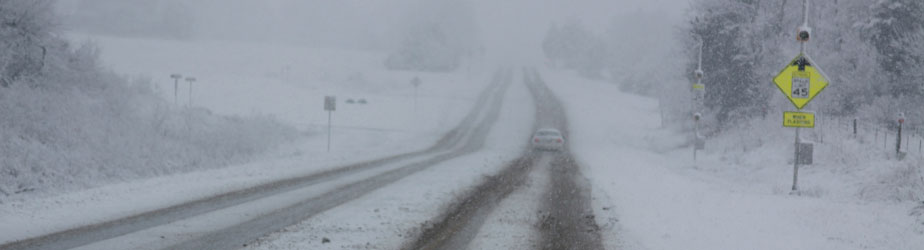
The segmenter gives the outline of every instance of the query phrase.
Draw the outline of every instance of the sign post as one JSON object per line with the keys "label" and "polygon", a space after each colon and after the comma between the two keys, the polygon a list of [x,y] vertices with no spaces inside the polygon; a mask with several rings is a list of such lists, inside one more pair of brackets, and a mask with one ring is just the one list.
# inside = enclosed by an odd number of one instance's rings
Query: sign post
{"label": "sign post", "polygon": [[329,115],[328,130],[328,136],[327,151],[330,152],[331,144],[331,138],[332,116],[332,112],[336,110],[336,97],[334,96],[325,96],[324,107],[324,111],[328,111]]}
{"label": "sign post", "polygon": [[188,82],[189,86],[189,98],[188,107],[190,108],[192,107],[192,103],[193,97],[192,99],[193,89],[192,91],[193,82],[197,81],[198,80],[194,77],[187,77],[184,79]]}
{"label": "sign post", "polygon": [[[773,80],[774,83],[796,108],[800,111],[829,85],[828,78],[806,52],[806,43],[810,40],[811,32],[808,22],[808,0],[802,0],[803,12],[803,24],[798,28],[796,40],[800,42],[800,54],[788,64],[783,69]],[[803,162],[811,162],[807,159],[800,159],[804,153],[800,154],[802,148],[809,149],[810,145],[802,145],[800,137],[800,128],[813,128],[815,121],[813,113],[797,112],[784,112],[784,127],[795,127],[795,150],[793,162],[794,171],[793,176],[792,194],[798,194],[798,175],[799,165]],[[810,158],[810,155],[804,156]]]}
{"label": "sign post", "polygon": [[175,102],[175,106],[178,102],[178,82],[183,76],[180,74],[172,74],[169,76],[175,80],[174,90],[175,96],[174,100]]}

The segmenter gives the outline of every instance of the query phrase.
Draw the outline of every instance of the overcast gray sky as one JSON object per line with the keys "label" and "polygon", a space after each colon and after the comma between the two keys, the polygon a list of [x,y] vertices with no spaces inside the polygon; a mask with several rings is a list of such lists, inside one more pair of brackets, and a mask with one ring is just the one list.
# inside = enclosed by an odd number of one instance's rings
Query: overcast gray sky
{"label": "overcast gray sky", "polygon": [[[601,32],[615,20],[627,23],[622,26],[627,36],[644,36],[644,43],[650,47],[669,47],[674,26],[682,21],[690,0],[259,0],[60,0],[65,8],[76,8],[83,1],[115,1],[120,5],[132,4],[150,6],[153,1],[159,1],[164,5],[182,5],[194,12],[196,21],[194,39],[220,39],[299,43],[309,46],[316,46],[373,49],[389,49],[402,40],[408,26],[430,19],[445,19],[460,12],[473,13],[475,24],[471,31],[473,42],[482,44],[491,55],[508,60],[541,60],[540,43],[550,24],[578,20],[592,30]],[[128,13],[124,18],[139,18]]]}

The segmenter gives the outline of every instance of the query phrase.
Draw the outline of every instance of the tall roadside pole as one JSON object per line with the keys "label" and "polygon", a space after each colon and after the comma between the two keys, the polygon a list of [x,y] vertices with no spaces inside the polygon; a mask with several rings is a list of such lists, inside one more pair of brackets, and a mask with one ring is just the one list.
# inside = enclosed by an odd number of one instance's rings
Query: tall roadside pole
{"label": "tall roadside pole", "polygon": [[418,103],[418,91],[419,87],[422,83],[422,82],[419,77],[415,77],[411,80],[411,84],[414,88],[414,110],[416,114]]}
{"label": "tall roadside pole", "polygon": [[692,109],[693,109],[692,115],[694,120],[693,141],[693,153],[694,163],[697,159],[697,151],[705,149],[705,138],[699,134],[699,123],[702,117],[701,113],[704,106],[703,102],[704,102],[706,87],[702,82],[704,76],[704,72],[702,68],[702,62],[704,42],[700,38],[700,42],[698,58],[698,66],[694,73],[694,77],[696,80],[692,87],[693,101]]}
{"label": "tall roadside pole", "polygon": [[327,151],[330,152],[331,146],[331,138],[332,130],[331,132],[332,122],[332,112],[336,110],[336,97],[334,96],[325,96],[324,107],[324,111],[328,111],[329,115],[328,128],[328,134]]}
{"label": "tall roadside pole", "polygon": [[184,77],[180,74],[172,74],[169,76],[175,80],[174,91],[175,96],[174,101],[175,105],[179,104],[178,103],[178,81]]}
{"label": "tall roadside pole", "polygon": [[808,0],[802,0],[803,14],[803,23],[798,29],[796,38],[800,45],[800,54],[788,64],[784,68],[772,81],[791,102],[796,107],[797,111],[787,111],[783,113],[783,126],[795,128],[793,167],[793,181],[791,194],[798,195],[798,172],[801,164],[812,164],[813,144],[802,142],[800,136],[800,128],[815,128],[815,113],[801,111],[815,97],[828,86],[828,78],[821,69],[806,52],[806,43],[811,39],[811,29],[808,22]]}
{"label": "tall roadside pole", "polygon": [[197,81],[197,78],[193,77],[186,77],[185,79],[188,84],[189,88],[189,96],[188,107],[190,108],[192,107],[193,97],[193,82]]}

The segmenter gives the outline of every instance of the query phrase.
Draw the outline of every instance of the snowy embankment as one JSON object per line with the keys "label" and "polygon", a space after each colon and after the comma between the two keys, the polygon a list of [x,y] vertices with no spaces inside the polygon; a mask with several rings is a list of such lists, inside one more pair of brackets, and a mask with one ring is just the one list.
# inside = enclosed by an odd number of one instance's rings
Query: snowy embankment
{"label": "snowy embankment", "polygon": [[918,187],[913,183],[921,173],[910,168],[920,165],[918,160],[895,161],[886,158],[884,151],[870,152],[866,144],[844,140],[834,143],[816,144],[815,164],[800,171],[800,183],[804,192],[802,196],[788,195],[792,179],[792,132],[780,126],[781,121],[755,121],[751,128],[710,139],[698,162],[692,160],[692,148],[685,146],[685,135],[660,128],[657,101],[620,92],[617,85],[584,80],[566,73],[550,72],[547,76],[548,83],[565,102],[572,126],[572,148],[594,185],[595,207],[598,223],[609,229],[604,234],[609,248],[648,249],[918,249],[924,245],[924,226],[911,214],[917,205],[907,189]]}
{"label": "snowy embankment", "polygon": [[183,172],[213,168],[249,161],[269,149],[286,142],[297,136],[295,129],[266,116],[228,116],[216,115],[205,109],[178,107],[156,96],[149,82],[142,79],[129,81],[99,67],[96,48],[83,46],[67,54],[50,56],[44,74],[10,83],[0,94],[0,116],[4,117],[0,123],[0,204],[18,200],[23,200],[106,184]]}
{"label": "snowy embankment", "polygon": [[[113,219],[289,177],[305,175],[374,158],[426,148],[457,123],[473,104],[475,95],[486,85],[487,76],[480,75],[468,78],[458,74],[421,74],[424,83],[420,88],[418,106],[415,113],[412,87],[408,81],[417,74],[381,70],[381,56],[375,53],[227,42],[180,42],[96,37],[92,39],[103,49],[102,61],[119,72],[145,79],[153,75],[163,76],[138,88],[153,88],[168,101],[162,107],[176,113],[177,135],[194,141],[197,137],[184,137],[193,131],[209,129],[207,135],[221,140],[212,140],[206,149],[219,151],[225,148],[243,148],[241,154],[253,153],[247,164],[231,161],[234,157],[220,158],[227,161],[209,168],[182,167],[163,169],[146,166],[141,169],[160,172],[129,178],[113,174],[118,182],[93,179],[93,188],[65,184],[56,194],[16,199],[0,204],[0,226],[0,239],[0,243]],[[196,72],[193,96],[193,110],[173,106],[173,84],[168,72]],[[331,152],[327,152],[327,113],[323,111],[323,96],[338,95],[338,109],[333,114],[333,140]],[[180,82],[179,101],[183,106],[189,99],[186,82]],[[187,123],[185,114],[199,114],[209,118]],[[367,99],[366,105],[344,103],[347,98]],[[275,70],[287,68],[288,76],[282,78]],[[203,156],[200,151],[184,150],[184,154]],[[165,162],[171,157],[147,159],[156,162]],[[104,140],[113,140],[112,136],[104,133],[98,136]],[[256,119],[235,117],[254,115],[265,118]],[[233,124],[242,124],[238,131]]]}

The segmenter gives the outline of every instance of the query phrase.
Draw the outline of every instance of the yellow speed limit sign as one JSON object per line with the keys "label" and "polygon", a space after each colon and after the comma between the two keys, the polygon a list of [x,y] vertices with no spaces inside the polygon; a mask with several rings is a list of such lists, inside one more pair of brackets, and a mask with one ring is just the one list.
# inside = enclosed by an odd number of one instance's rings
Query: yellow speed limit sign
{"label": "yellow speed limit sign", "polygon": [[829,83],[827,77],[807,55],[800,54],[781,71],[773,80],[775,84],[794,105],[797,109],[801,109],[805,106],[823,90],[827,87]]}
{"label": "yellow speed limit sign", "polygon": [[786,127],[811,128],[815,128],[815,114],[808,112],[784,112],[783,121],[783,126]]}

